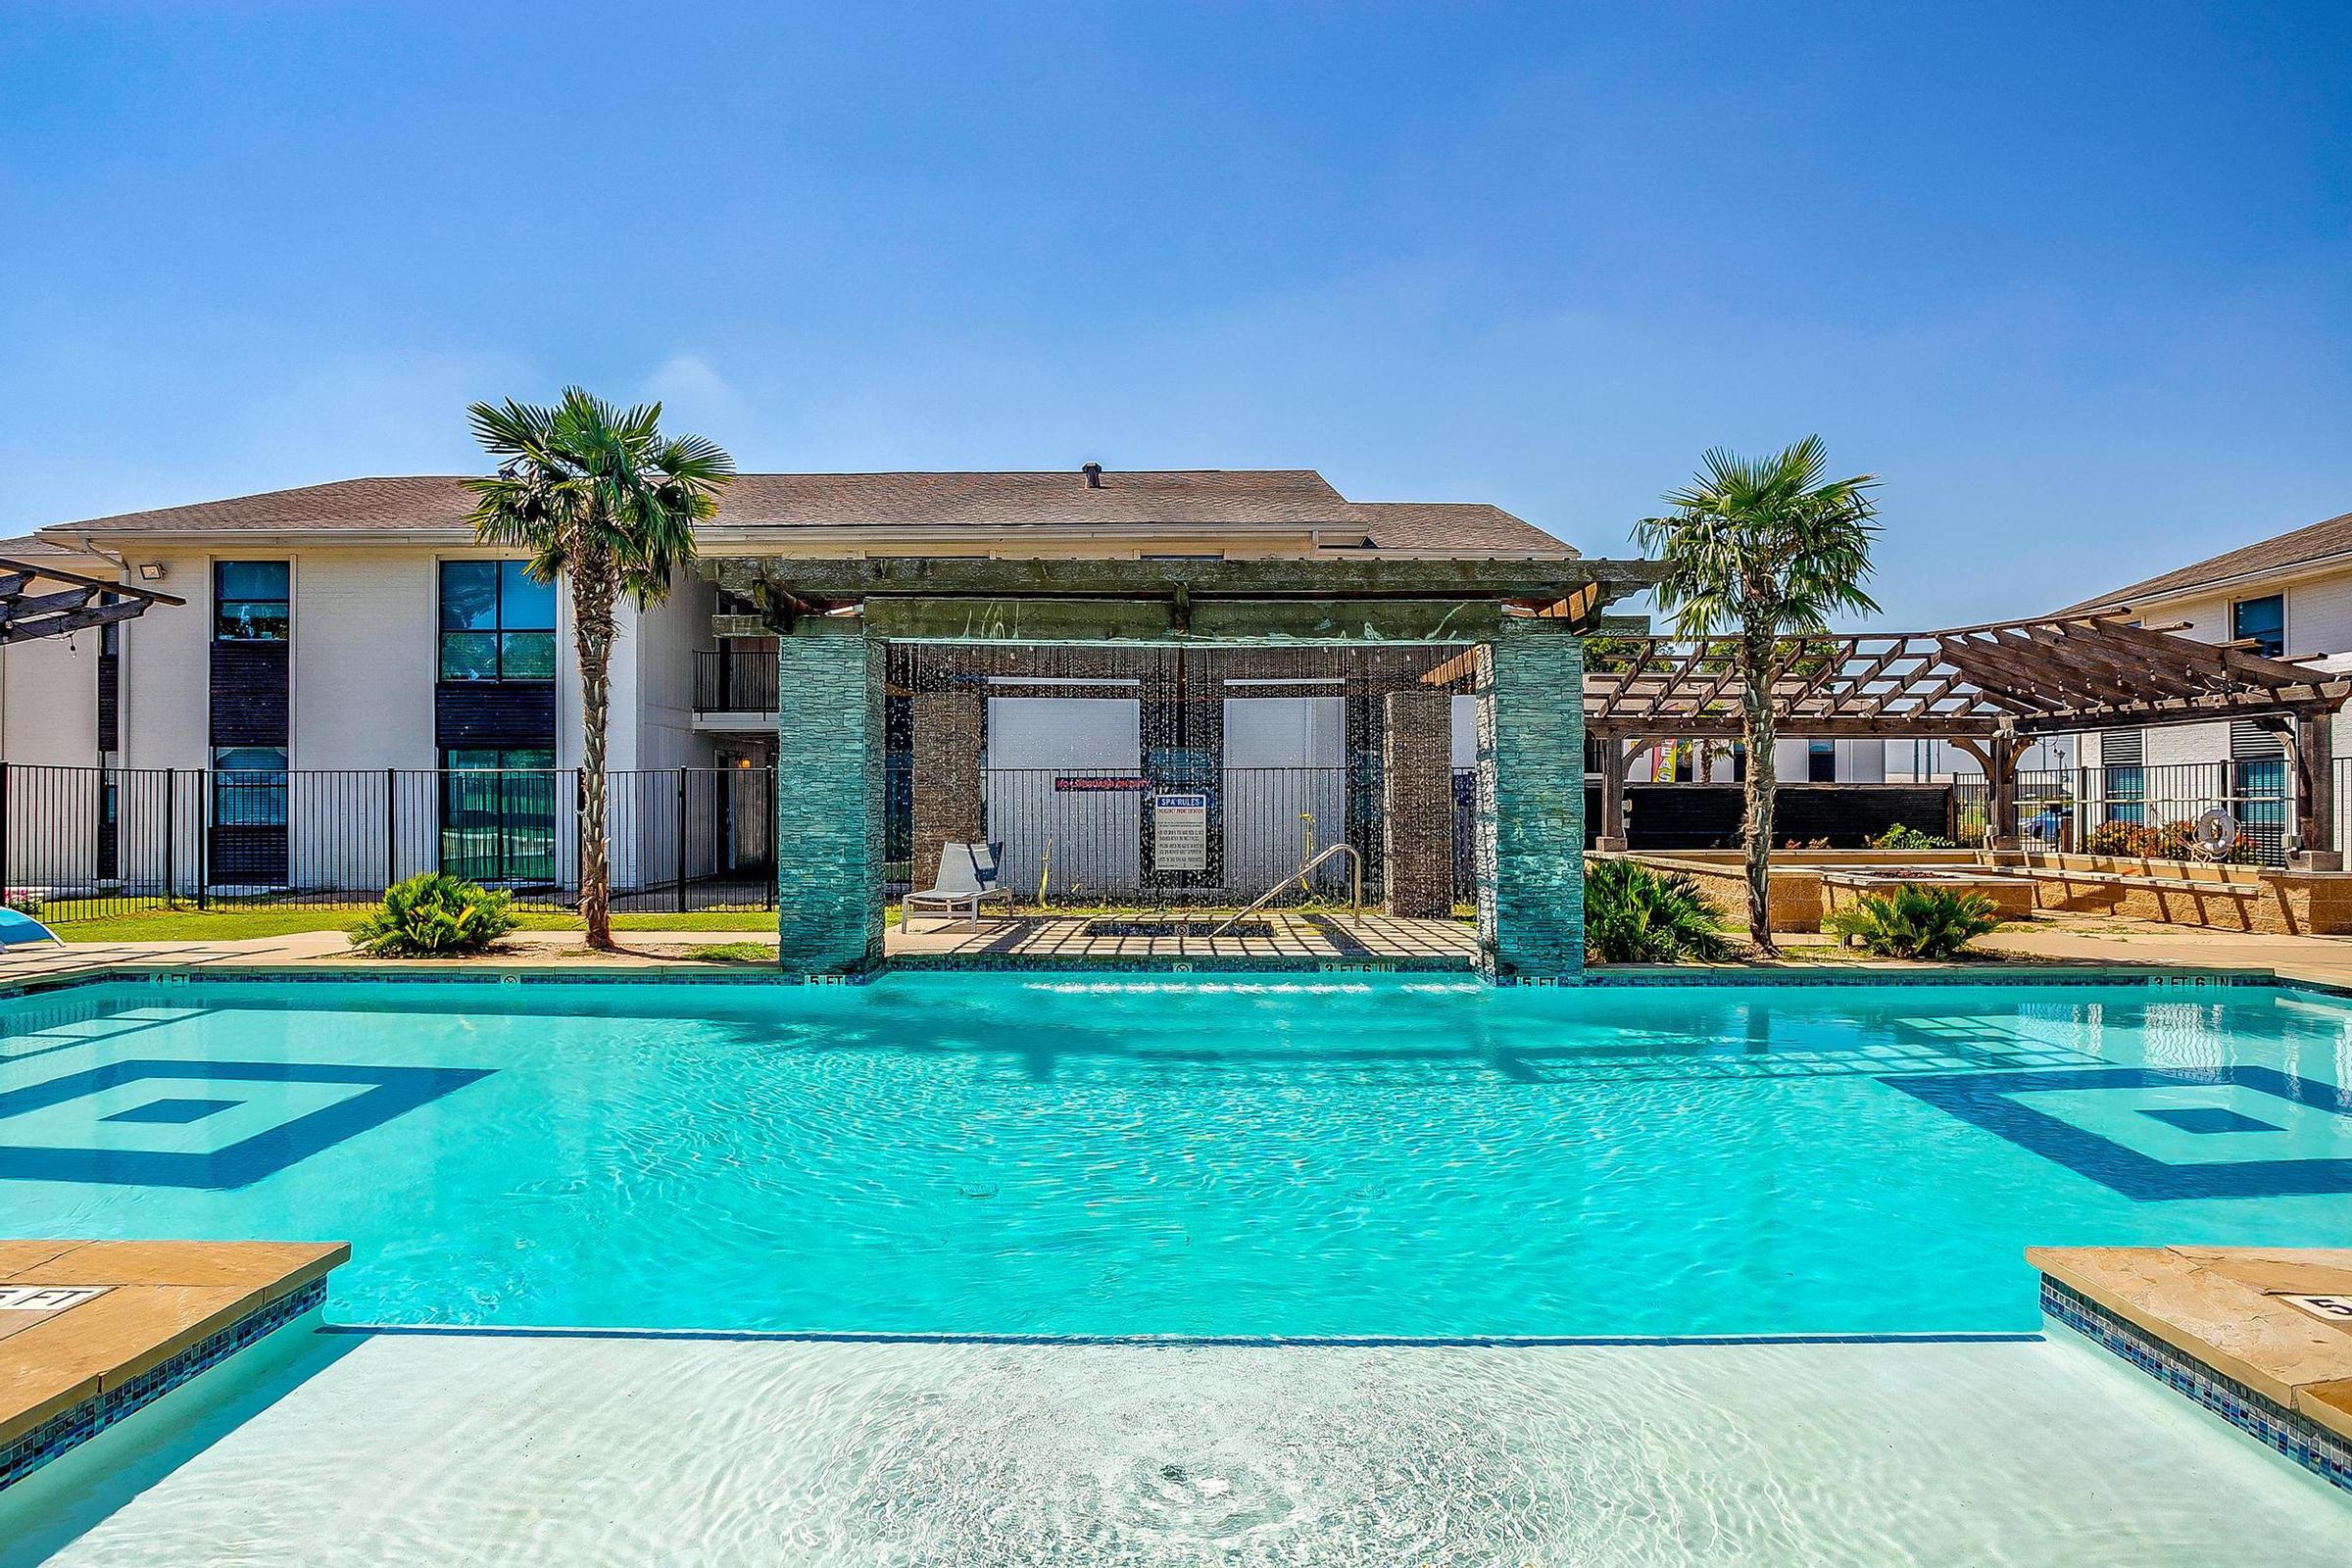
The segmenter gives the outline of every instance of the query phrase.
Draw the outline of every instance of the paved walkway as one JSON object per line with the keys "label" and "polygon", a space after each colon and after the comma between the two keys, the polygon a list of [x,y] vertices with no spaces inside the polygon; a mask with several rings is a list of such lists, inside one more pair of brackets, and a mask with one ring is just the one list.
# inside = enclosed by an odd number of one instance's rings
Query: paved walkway
{"label": "paved walkway", "polygon": [[356,959],[341,931],[309,932],[233,941],[95,943],[13,950],[0,956],[0,984],[122,966],[254,967],[359,962],[387,969],[417,967],[442,968],[465,963],[505,966],[566,965],[655,966],[687,963],[691,949],[750,943],[774,946],[773,928],[734,931],[687,930],[616,932],[618,951],[603,955],[586,948],[584,933],[573,931],[518,931],[501,940],[490,956],[480,959],[400,960]]}
{"label": "paved walkway", "polygon": [[[1368,914],[1359,928],[1343,916],[1276,914],[1263,936],[1219,938],[1089,932],[1087,919],[987,916],[977,932],[923,919],[912,936],[894,928],[886,936],[889,956],[914,964],[952,964],[961,957],[1000,965],[1075,964],[1131,958],[1239,958],[1280,963],[1326,961],[1399,961],[1467,967],[1476,950],[1472,927],[1454,920],[1398,920]],[[2042,962],[2251,969],[2298,980],[2352,987],[2352,937],[2304,937],[2214,931],[2107,917],[2044,917],[1981,939],[1972,950],[1986,956]],[[0,984],[118,966],[231,967],[335,963],[352,960],[343,933],[326,931],[235,941],[101,943],[13,950],[0,957]],[[578,965],[636,967],[685,964],[692,949],[742,944],[773,945],[773,929],[622,931],[617,953],[593,954],[578,931],[514,932],[483,960],[418,960],[423,967],[444,968],[454,961],[503,966]],[[1793,946],[1819,945],[1798,937],[1783,939]],[[389,969],[408,965],[371,959]]]}
{"label": "paved walkway", "polygon": [[2062,962],[2239,968],[2273,971],[2283,978],[2352,986],[2352,937],[2310,937],[2217,931],[2109,917],[2037,918],[2030,927],[2001,930],[1979,940],[1975,949],[1991,955]]}

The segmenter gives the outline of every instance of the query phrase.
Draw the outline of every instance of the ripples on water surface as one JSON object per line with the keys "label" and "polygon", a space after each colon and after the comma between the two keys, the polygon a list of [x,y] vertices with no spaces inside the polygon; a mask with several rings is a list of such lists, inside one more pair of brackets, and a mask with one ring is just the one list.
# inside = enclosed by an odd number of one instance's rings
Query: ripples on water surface
{"label": "ripples on water surface", "polygon": [[[865,988],[223,983],[91,988],[10,1004],[0,1051],[0,1096],[121,1061],[410,1066],[488,1069],[488,1074],[238,1189],[0,1181],[5,1234],[349,1238],[356,1262],[336,1276],[334,1315],[356,1321],[950,1334],[1458,1337],[2033,1329],[2039,1321],[2020,1250],[2031,1243],[2263,1242],[2352,1246],[2352,1198],[2343,1193],[2155,1201],[2132,1199],[1889,1084],[1900,1075],[2261,1065],[2329,1089],[2348,1081],[2352,1008],[2275,992],[2006,987],[1502,991],[1447,982],[1100,981],[902,975]],[[2190,1134],[2144,1111],[2204,1105],[2261,1117],[2267,1098],[2222,1084],[2065,1102],[2072,1121],[2165,1158],[2245,1159],[2352,1157],[2352,1121],[2324,1106],[2288,1106],[2270,1133]],[[220,1087],[239,1106],[175,1127],[109,1121],[139,1089],[0,1115],[0,1146],[196,1149],[348,1091],[246,1081]],[[1164,1479],[1171,1509],[1258,1507]]]}

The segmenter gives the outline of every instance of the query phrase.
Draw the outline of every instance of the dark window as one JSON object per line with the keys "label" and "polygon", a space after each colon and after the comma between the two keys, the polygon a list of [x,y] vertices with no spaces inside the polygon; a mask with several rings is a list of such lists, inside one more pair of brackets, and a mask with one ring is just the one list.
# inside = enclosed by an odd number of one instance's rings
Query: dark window
{"label": "dark window", "polygon": [[284,561],[223,561],[215,563],[215,639],[223,642],[287,642],[290,626],[290,565]]}
{"label": "dark window", "polygon": [[552,883],[555,878],[556,783],[552,749],[479,749],[445,750],[441,809],[441,869],[449,874],[483,883]]}
{"label": "dark window", "polygon": [[288,755],[285,748],[270,746],[215,747],[213,754],[214,778],[213,822],[220,826],[283,826],[287,819],[287,778]]}
{"label": "dark window", "polygon": [[2231,608],[2231,640],[2252,641],[2256,652],[2274,658],[2284,653],[2284,612],[2282,594],[2235,602]]}
{"label": "dark window", "polygon": [[1835,782],[1837,777],[1836,742],[1827,740],[1813,740],[1808,742],[1807,757],[1807,778],[1809,782]]}
{"label": "dark window", "polygon": [[555,673],[555,593],[553,585],[530,580],[517,561],[444,561],[440,566],[440,614],[439,678],[445,681],[553,681]]}

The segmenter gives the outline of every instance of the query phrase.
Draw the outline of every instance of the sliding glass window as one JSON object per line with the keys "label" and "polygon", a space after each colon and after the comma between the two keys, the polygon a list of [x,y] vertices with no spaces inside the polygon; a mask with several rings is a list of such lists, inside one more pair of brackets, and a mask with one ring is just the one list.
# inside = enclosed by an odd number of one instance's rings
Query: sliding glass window
{"label": "sliding glass window", "polygon": [[556,772],[551,749],[452,749],[443,753],[441,853],[444,872],[486,884],[551,884],[555,878]]}

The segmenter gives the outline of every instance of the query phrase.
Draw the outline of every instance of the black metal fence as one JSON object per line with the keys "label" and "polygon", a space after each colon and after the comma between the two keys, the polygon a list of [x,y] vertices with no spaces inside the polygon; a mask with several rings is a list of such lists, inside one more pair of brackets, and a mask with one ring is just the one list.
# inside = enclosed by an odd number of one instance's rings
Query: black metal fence
{"label": "black metal fence", "polygon": [[[2199,817],[2212,808],[2226,809],[2238,824],[2241,846],[2237,858],[2268,865],[2282,865],[2291,825],[2291,788],[2282,757],[2201,762],[2020,771],[2018,784],[2020,841],[2026,848],[2049,852],[2182,858]],[[1978,774],[1954,781],[1958,837],[1967,846],[1984,842],[1990,805],[1985,780]],[[2352,780],[2352,758],[2335,760],[2337,799]]]}
{"label": "black metal fence", "polygon": [[[577,903],[581,784],[576,770],[421,769],[258,771],[77,768],[0,763],[0,899],[55,919],[77,919],[172,905],[203,906],[228,902],[365,908],[393,881],[437,869],[509,889],[525,907],[562,910]],[[609,773],[607,814],[615,908],[638,911],[773,907],[774,775],[765,768],[674,768]]]}
{"label": "black metal fence", "polygon": [[1378,792],[1361,789],[1347,766],[1214,768],[1202,780],[1178,782],[1102,769],[989,768],[981,773],[985,831],[999,848],[1002,879],[1023,903],[1081,904],[1093,902],[1193,904],[1245,903],[1279,887],[1274,904],[1347,898],[1351,880],[1347,856],[1336,856],[1299,883],[1299,866],[1335,843],[1351,843],[1362,857],[1366,902],[1380,896],[1377,815]]}

